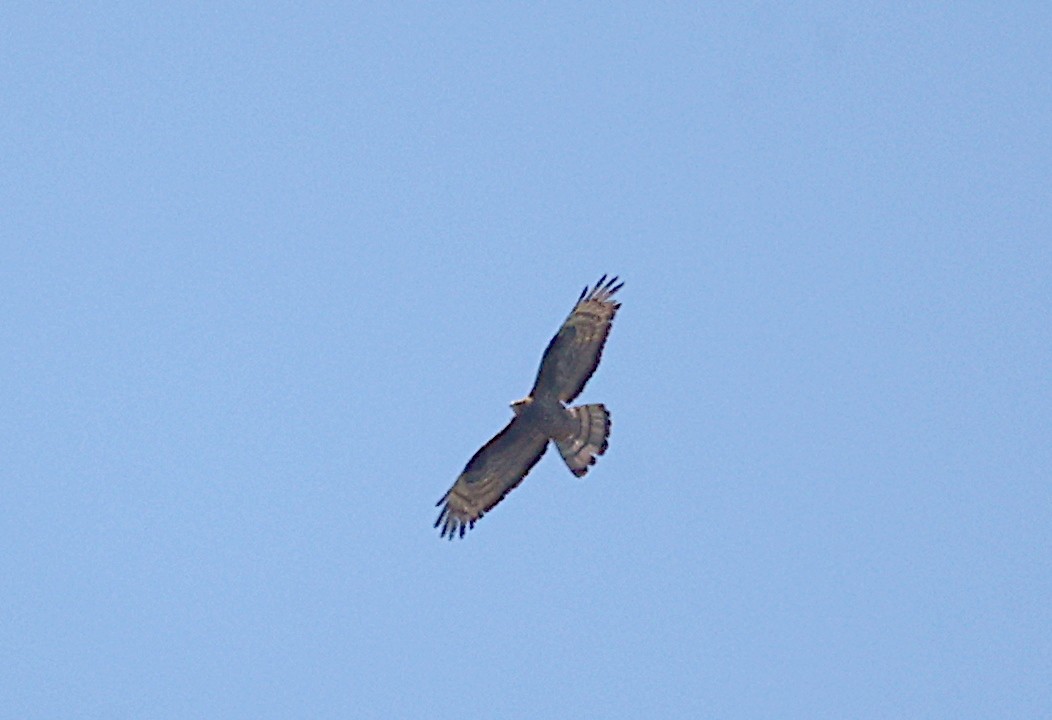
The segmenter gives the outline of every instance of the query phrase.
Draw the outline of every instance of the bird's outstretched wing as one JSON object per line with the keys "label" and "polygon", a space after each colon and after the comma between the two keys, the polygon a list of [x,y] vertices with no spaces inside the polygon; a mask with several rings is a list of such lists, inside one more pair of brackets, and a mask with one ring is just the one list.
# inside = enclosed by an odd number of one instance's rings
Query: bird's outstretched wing
{"label": "bird's outstretched wing", "polygon": [[530,394],[533,398],[545,398],[554,397],[563,402],[569,402],[577,397],[599,364],[603,347],[609,333],[612,321],[620,304],[610,298],[624,285],[617,283],[617,277],[607,280],[605,274],[591,290],[587,286],[582,292],[575,306],[562,326],[550,342],[543,356],[536,380]]}
{"label": "bird's outstretched wing", "polygon": [[529,471],[539,460],[547,449],[548,438],[536,430],[533,423],[516,416],[505,428],[475,453],[453,485],[436,505],[444,505],[434,525],[441,528],[441,535],[451,539],[458,534],[463,537],[467,529],[474,527],[475,522],[503,499],[506,494],[519,485]]}

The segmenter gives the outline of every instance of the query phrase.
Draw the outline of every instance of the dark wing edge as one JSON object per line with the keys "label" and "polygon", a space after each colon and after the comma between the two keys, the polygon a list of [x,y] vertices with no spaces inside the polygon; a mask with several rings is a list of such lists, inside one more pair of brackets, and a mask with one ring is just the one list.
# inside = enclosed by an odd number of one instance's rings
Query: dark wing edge
{"label": "dark wing edge", "polygon": [[448,492],[436,503],[436,507],[445,504],[434,524],[435,529],[441,525],[440,536],[451,540],[456,536],[463,538],[467,530],[472,528],[479,519],[499,503],[512,490],[518,486],[547,450],[548,438],[536,432],[527,422],[515,417],[505,428],[476,452]]}
{"label": "dark wing edge", "polygon": [[613,319],[621,304],[611,298],[625,284],[616,276],[608,279],[605,273],[593,287],[586,286],[582,291],[573,309],[544,352],[534,385],[530,393],[533,397],[554,396],[563,402],[571,402],[580,394],[588,380],[598,367]]}

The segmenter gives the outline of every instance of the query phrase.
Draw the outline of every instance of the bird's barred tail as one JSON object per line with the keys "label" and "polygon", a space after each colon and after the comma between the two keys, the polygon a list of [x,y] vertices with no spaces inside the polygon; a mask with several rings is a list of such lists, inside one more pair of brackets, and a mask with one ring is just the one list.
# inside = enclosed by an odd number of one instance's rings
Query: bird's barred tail
{"label": "bird's barred tail", "polygon": [[586,474],[590,466],[596,462],[596,456],[601,455],[607,450],[610,427],[610,415],[603,404],[591,404],[568,408],[579,424],[571,438],[556,441],[557,448],[573,475],[580,477]]}

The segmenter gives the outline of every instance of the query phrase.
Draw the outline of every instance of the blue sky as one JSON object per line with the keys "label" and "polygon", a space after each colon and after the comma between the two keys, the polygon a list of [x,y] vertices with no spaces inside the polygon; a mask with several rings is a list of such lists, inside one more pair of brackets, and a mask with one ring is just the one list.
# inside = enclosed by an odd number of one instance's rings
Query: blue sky
{"label": "blue sky", "polygon": [[[6,4],[0,11],[0,338],[2,499],[0,716],[21,718],[670,717],[754,718],[1041,717],[1052,711],[1052,386],[1052,83],[1052,10],[1040,3],[887,6],[817,3],[706,5],[689,4],[222,4]],[[528,391],[542,351],[583,286],[607,272],[627,281],[605,358],[581,400],[606,403],[614,416],[610,450],[583,481],[571,477],[554,452],[462,542],[439,541],[434,506],[474,451],[510,418],[509,402]]]}

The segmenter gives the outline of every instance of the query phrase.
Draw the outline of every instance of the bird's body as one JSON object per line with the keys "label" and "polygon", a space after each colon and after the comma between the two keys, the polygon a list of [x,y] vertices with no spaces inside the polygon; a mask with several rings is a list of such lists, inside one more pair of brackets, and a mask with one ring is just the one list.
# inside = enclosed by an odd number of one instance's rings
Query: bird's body
{"label": "bird's body", "polygon": [[552,399],[544,399],[538,400],[528,397],[510,404],[515,416],[534,425],[540,433],[550,438],[558,438],[562,439],[571,436],[575,427],[574,419],[571,413],[562,403]]}
{"label": "bird's body", "polygon": [[460,536],[522,481],[547,449],[549,440],[553,441],[572,473],[580,478],[607,448],[610,420],[605,405],[595,404],[570,407],[564,405],[577,397],[598,365],[613,317],[620,305],[610,298],[621,288],[616,277],[609,280],[604,275],[593,289],[585,288],[567,319],[547,347],[530,395],[511,404],[515,416],[507,426],[476,453],[438,505],[445,503],[435,524],[446,537]]}

